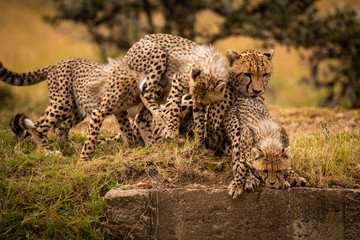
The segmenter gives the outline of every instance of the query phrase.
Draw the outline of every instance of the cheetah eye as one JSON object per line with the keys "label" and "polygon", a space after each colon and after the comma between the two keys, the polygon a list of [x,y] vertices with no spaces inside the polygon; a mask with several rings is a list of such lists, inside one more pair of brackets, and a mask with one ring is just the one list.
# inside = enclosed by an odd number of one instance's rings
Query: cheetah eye
{"label": "cheetah eye", "polygon": [[271,74],[266,73],[262,75],[264,76],[262,77],[266,77],[270,75]]}
{"label": "cheetah eye", "polygon": [[250,77],[251,77],[251,74],[249,73],[244,73],[245,76]]}
{"label": "cheetah eye", "polygon": [[264,169],[266,170],[263,170],[264,173],[268,173],[268,170]]}

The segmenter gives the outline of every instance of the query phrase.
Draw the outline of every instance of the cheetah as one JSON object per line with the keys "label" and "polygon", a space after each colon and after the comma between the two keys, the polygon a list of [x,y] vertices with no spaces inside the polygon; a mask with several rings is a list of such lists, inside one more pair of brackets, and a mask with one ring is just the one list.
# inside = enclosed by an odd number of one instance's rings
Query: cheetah
{"label": "cheetah", "polygon": [[13,121],[13,131],[19,135],[27,136],[21,129],[29,129],[33,131],[34,138],[40,149],[48,153],[52,153],[48,145],[47,134],[49,130],[55,129],[58,136],[62,139],[67,139],[69,129],[81,121],[86,117],[90,117],[90,121],[87,132],[87,137],[80,156],[80,161],[90,160],[95,147],[96,140],[103,121],[106,116],[113,114],[117,119],[123,139],[126,144],[131,145],[138,141],[131,127],[127,114],[127,110],[131,107],[142,104],[140,96],[140,84],[146,80],[144,75],[129,68],[125,60],[110,60],[108,64],[102,64],[82,59],[68,59],[41,69],[25,73],[16,73],[6,69],[0,62],[0,80],[8,84],[16,86],[26,86],[35,84],[47,79],[48,90],[49,94],[49,103],[44,114],[35,124],[28,118],[22,115],[17,115]]}
{"label": "cheetah", "polygon": [[[195,124],[198,129],[201,142],[204,138],[205,130],[205,110],[208,105],[218,101],[223,98],[227,80],[227,73],[225,60],[220,53],[210,46],[201,46],[194,42],[180,37],[167,34],[151,34],[145,36],[133,45],[128,51],[125,56],[130,68],[139,72],[143,72],[146,76],[148,80],[141,85],[141,98],[146,108],[141,111],[142,116],[146,114],[147,109],[151,113],[154,123],[154,135],[172,139],[179,135],[180,115],[180,106],[182,97],[186,94],[191,94],[194,103],[193,115]],[[157,102],[156,87],[160,85],[164,90],[168,96],[166,102],[170,108],[166,115]],[[152,137],[147,134],[145,139]],[[150,142],[154,140],[146,140]]]}
{"label": "cheetah", "polygon": [[229,65],[228,80],[223,99],[210,105],[209,106],[206,113],[206,134],[211,135],[218,129],[226,113],[231,107],[236,100],[238,96],[245,96],[258,98],[264,101],[265,100],[264,95],[267,85],[273,72],[273,68],[272,59],[274,55],[274,49],[264,53],[249,49],[238,54],[234,51],[230,50],[227,51],[226,55]]}
{"label": "cheetah", "polygon": [[242,194],[244,189],[248,191],[254,190],[259,184],[259,180],[264,183],[267,187],[286,189],[292,186],[305,186],[306,180],[295,173],[291,166],[291,151],[288,136],[284,128],[273,120],[263,102],[256,98],[243,96],[239,96],[227,113],[222,123],[222,127],[212,135],[207,137],[206,142],[213,150],[222,140],[230,146],[233,165],[234,178],[228,188],[230,196],[235,199]]}

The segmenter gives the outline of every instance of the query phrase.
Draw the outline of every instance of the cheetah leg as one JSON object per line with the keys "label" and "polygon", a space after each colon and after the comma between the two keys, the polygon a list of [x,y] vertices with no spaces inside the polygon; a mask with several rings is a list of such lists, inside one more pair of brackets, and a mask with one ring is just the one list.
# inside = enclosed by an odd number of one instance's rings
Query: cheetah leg
{"label": "cheetah leg", "polygon": [[60,146],[64,145],[68,145],[70,143],[69,134],[69,130],[74,126],[84,119],[84,117],[80,116],[80,114],[75,110],[74,110],[65,117],[63,122],[57,127],[56,132],[56,133],[58,137],[59,144]]}
{"label": "cheetah leg", "polygon": [[[248,187],[249,190],[251,190],[251,181],[252,183],[251,176],[248,181],[248,175],[249,177],[250,170],[245,160],[250,157],[250,152],[246,149],[251,149],[252,137],[251,130],[247,128],[240,129],[236,127],[238,123],[236,121],[235,125],[235,129],[230,127],[227,129],[232,141],[232,155],[234,178],[230,184],[228,188],[230,196],[234,199],[238,198],[243,192],[244,187]],[[247,179],[249,184],[246,186]],[[232,129],[231,133],[228,131]]]}
{"label": "cheetah leg", "polygon": [[35,124],[36,127],[33,131],[33,137],[38,146],[40,150],[48,154],[60,154],[60,152],[58,151],[51,151],[48,144],[48,140],[47,135],[50,129],[54,127],[61,119],[56,117],[58,116],[56,115],[60,115],[58,110],[53,109],[52,107],[48,107],[46,111],[45,110],[45,115],[38,120]]}
{"label": "cheetah leg", "polygon": [[[183,94],[181,101],[179,118],[180,120],[179,133],[186,135],[187,134],[193,134],[194,130],[193,115],[193,102],[192,95],[190,94],[185,94],[184,96]],[[161,130],[158,126],[154,126],[154,130],[153,132],[155,137],[155,141],[158,141],[162,138],[161,134]],[[164,111],[167,116],[169,116],[171,107],[172,107],[173,102],[169,101],[168,103],[162,106],[162,110]]]}
{"label": "cheetah leg", "polygon": [[87,138],[81,153],[80,160],[78,161],[86,161],[90,160],[95,148],[97,138],[104,119],[105,118],[107,114],[99,109],[95,109],[92,113],[87,132]]}
{"label": "cheetah leg", "polygon": [[135,139],[136,143],[144,144],[144,141],[141,136],[140,130],[136,123],[135,119],[134,119],[130,121],[131,127],[133,131],[133,132],[135,135]]}
{"label": "cheetah leg", "polygon": [[193,118],[193,102],[192,95],[190,94],[185,94],[182,98],[181,102],[180,129],[180,134],[191,136],[193,136],[195,131],[195,128]]}
{"label": "cheetah leg", "polygon": [[133,146],[136,142],[136,137],[134,133],[133,129],[129,120],[127,111],[123,111],[121,112],[115,114],[115,115],[117,119],[120,129],[121,134],[125,144],[128,146]]}
{"label": "cheetah leg", "polygon": [[150,54],[147,58],[142,61],[144,62],[151,61],[156,58],[156,64],[150,65],[145,72],[147,78],[146,82],[142,84],[140,97],[145,106],[151,113],[156,124],[162,128],[164,128],[166,121],[166,117],[162,110],[161,110],[159,105],[156,101],[157,96],[156,92],[158,88],[157,88],[165,71],[166,71],[167,55],[166,51],[160,48],[155,48]]}
{"label": "cheetah leg", "polygon": [[61,82],[62,80],[66,81],[65,76],[58,76],[53,72],[48,75],[49,94],[50,98],[49,104],[46,110],[44,115],[36,123],[36,128],[34,131],[34,139],[38,144],[41,149],[47,153],[52,154],[59,154],[59,151],[51,152],[48,143],[47,133],[52,128],[56,129],[56,126],[64,121],[64,116],[71,114],[73,96],[64,89],[60,88],[57,84],[52,84],[55,82]]}
{"label": "cheetah leg", "polygon": [[228,137],[227,136],[222,147],[222,150],[223,154],[228,155],[226,156],[231,156],[232,152],[232,145]]}
{"label": "cheetah leg", "polygon": [[36,128],[34,129],[33,130],[33,138],[35,141],[37,145],[41,152],[42,151],[47,152],[51,152],[51,151],[48,145],[47,133],[49,130],[51,126],[45,124],[46,116],[47,118],[47,112],[46,115],[42,117],[37,121],[35,123]]}
{"label": "cheetah leg", "polygon": [[181,79],[187,76],[184,75],[176,74],[175,74],[172,81],[172,85],[170,93],[167,102],[166,106],[167,118],[167,123],[161,135],[165,138],[173,139],[179,136],[179,132],[181,115],[181,109],[180,107],[182,99],[182,95],[184,91],[184,87],[181,83]]}
{"label": "cheetah leg", "polygon": [[69,130],[72,126],[73,118],[72,114],[65,116],[62,122],[57,125],[59,126],[56,126],[55,132],[58,138],[58,141],[62,143],[68,140],[68,132]]}
{"label": "cheetah leg", "polygon": [[196,129],[198,134],[199,142],[202,144],[204,144],[205,138],[206,118],[205,119],[206,114],[206,109],[203,107],[197,107],[195,106],[193,110],[193,114],[195,126]]}
{"label": "cheetah leg", "polygon": [[186,94],[182,96],[181,103],[181,118],[183,118],[189,113],[193,111],[193,102],[192,95],[190,94]]}
{"label": "cheetah leg", "polygon": [[[206,119],[207,123],[206,128],[206,135],[210,135],[210,136],[218,130],[222,122],[228,108],[227,104],[228,105],[232,104],[232,102],[228,99],[224,100],[221,100],[217,102],[210,104],[207,109],[206,114]],[[230,95],[226,91],[225,96],[226,96]]]}
{"label": "cheetah leg", "polygon": [[155,143],[155,140],[153,136],[152,129],[153,124],[152,123],[152,115],[150,111],[144,106],[140,109],[139,113],[136,116],[134,120],[134,125],[136,126],[137,130],[142,138],[146,145],[151,145]]}

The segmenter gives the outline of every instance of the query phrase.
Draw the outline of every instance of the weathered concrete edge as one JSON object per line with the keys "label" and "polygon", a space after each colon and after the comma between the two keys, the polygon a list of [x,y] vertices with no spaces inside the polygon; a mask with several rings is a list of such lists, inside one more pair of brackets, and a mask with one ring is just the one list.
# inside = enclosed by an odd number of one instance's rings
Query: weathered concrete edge
{"label": "weathered concrete edge", "polygon": [[[247,231],[247,239],[265,239],[270,236],[274,239],[280,239],[280,236],[289,236],[285,239],[309,239],[313,238],[322,239],[358,239],[360,235],[360,190],[350,189],[293,188],[289,191],[266,189],[261,192],[247,193],[237,200],[230,200],[225,189],[172,189],[130,190],[112,189],[105,196],[108,208],[108,224],[110,231],[114,236],[120,238],[125,237],[147,239],[151,238],[164,239],[205,239],[210,236],[215,239],[240,239],[237,233]],[[209,220],[200,220],[211,216],[214,211],[218,211],[216,218],[224,222],[223,226]],[[208,232],[204,236],[194,234],[200,229],[206,228]],[[278,236],[273,234],[271,230],[275,226],[282,233]],[[239,226],[234,226],[223,229],[233,221],[238,222]],[[263,230],[260,234],[256,229],[260,225]],[[269,227],[267,223],[270,218],[272,222]],[[208,204],[205,209],[199,205]],[[241,226],[245,221],[246,229]],[[191,222],[191,218],[198,222]]]}

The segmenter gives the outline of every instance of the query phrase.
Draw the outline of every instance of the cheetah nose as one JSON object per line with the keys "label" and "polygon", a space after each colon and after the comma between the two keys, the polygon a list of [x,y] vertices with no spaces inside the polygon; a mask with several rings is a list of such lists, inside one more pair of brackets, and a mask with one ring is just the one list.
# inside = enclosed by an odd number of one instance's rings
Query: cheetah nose
{"label": "cheetah nose", "polygon": [[253,89],[253,92],[256,94],[258,94],[262,92],[262,90],[257,90]]}
{"label": "cheetah nose", "polygon": [[270,182],[272,181],[269,181],[270,185],[274,185],[276,181]]}

